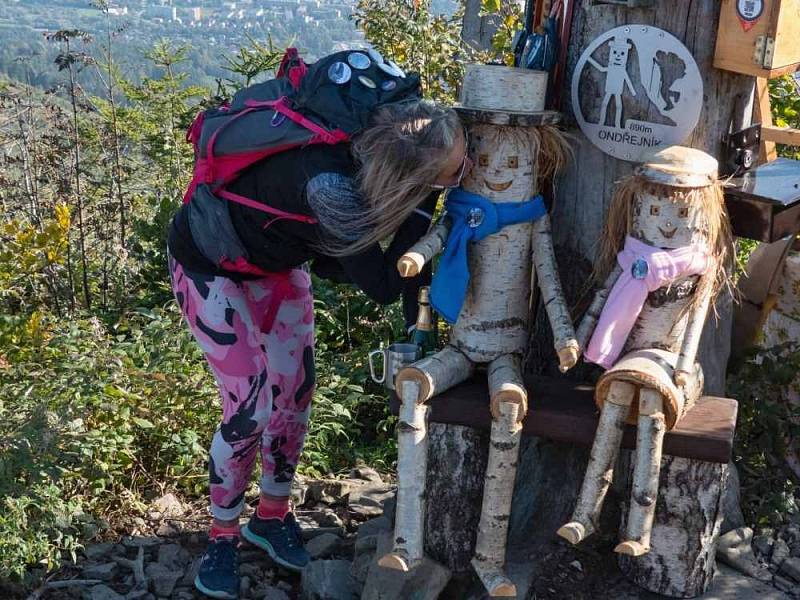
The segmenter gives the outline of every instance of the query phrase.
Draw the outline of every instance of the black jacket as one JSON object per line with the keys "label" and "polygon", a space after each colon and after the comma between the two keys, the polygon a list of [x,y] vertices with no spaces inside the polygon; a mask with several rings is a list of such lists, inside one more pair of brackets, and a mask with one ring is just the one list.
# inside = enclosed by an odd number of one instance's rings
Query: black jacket
{"label": "black jacket", "polygon": [[[416,295],[419,287],[430,282],[429,269],[416,279],[402,280],[395,265],[400,256],[427,231],[431,220],[415,212],[400,226],[386,250],[375,244],[357,255],[335,258],[321,253],[315,248],[327,234],[321,225],[274,218],[266,213],[237,203],[227,202],[231,222],[238,238],[247,251],[251,263],[266,271],[281,271],[310,262],[312,270],[319,276],[339,282],[353,282],[372,299],[382,304],[392,303],[402,293],[407,324],[412,324],[416,317]],[[311,187],[318,193],[338,193],[352,206],[364,201],[354,190],[355,166],[348,143],[334,146],[316,145],[280,153],[253,165],[228,187],[231,192],[250,198],[286,212],[317,217],[312,207],[318,197],[307,194]],[[201,253],[193,238],[187,214],[188,206],[183,204],[174,217],[170,228],[168,244],[170,252],[176,260],[189,270],[241,280],[253,277],[220,268]],[[439,193],[435,192],[419,208],[426,213],[433,213]],[[317,183],[332,180],[338,182],[336,186],[308,186],[313,179]]]}

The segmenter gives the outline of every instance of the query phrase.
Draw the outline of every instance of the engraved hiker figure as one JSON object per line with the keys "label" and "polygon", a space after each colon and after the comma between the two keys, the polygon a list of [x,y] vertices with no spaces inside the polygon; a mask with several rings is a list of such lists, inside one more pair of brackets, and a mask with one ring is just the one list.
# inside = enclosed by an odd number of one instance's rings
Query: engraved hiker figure
{"label": "engraved hiker figure", "polygon": [[602,102],[599,125],[606,125],[608,105],[611,99],[615,101],[614,121],[616,129],[622,129],[622,115],[623,107],[622,96],[624,92],[624,87],[627,85],[631,94],[636,97],[634,86],[627,72],[627,63],[631,45],[626,38],[614,37],[609,44],[609,59],[607,67],[602,65],[589,56],[587,62],[602,72],[606,73],[605,94]]}

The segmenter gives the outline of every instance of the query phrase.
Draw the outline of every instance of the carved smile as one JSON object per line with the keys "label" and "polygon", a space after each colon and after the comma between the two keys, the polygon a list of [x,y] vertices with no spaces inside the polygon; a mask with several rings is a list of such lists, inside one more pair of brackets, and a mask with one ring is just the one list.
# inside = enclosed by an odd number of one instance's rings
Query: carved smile
{"label": "carved smile", "polygon": [[484,178],[484,183],[489,189],[493,191],[500,192],[507,190],[511,185],[513,181],[509,181],[501,183],[492,183],[485,179]]}
{"label": "carved smile", "polygon": [[665,238],[670,239],[674,236],[677,230],[677,227],[675,227],[671,230],[667,231],[665,230],[660,227],[658,227],[658,228],[660,232]]}

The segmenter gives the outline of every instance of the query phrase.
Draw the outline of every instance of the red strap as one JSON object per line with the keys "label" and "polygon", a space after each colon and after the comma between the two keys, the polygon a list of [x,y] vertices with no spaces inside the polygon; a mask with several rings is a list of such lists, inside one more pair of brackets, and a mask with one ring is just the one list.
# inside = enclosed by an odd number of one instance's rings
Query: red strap
{"label": "red strap", "polygon": [[315,218],[309,216],[291,213],[274,208],[246,197],[234,193],[224,189],[214,189],[215,195],[248,207],[273,215],[277,217],[301,222],[310,224],[314,224],[318,222]]}

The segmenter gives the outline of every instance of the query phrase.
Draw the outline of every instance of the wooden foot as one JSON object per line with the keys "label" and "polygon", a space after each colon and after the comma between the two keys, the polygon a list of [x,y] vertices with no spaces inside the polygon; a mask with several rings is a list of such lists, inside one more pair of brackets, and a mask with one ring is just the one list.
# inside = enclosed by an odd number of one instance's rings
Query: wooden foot
{"label": "wooden foot", "polygon": [[561,527],[557,532],[558,535],[574,545],[579,543],[592,532],[587,533],[583,524],[578,522],[570,522]]}
{"label": "wooden foot", "polygon": [[[629,412],[636,390],[632,384],[620,381],[613,381],[610,386],[608,396],[603,407],[592,448],[589,462],[577,503],[570,522],[559,530],[558,534],[570,541],[568,530],[573,530],[576,525],[582,527],[580,541],[593,533],[603,505],[604,500],[613,477],[613,470],[618,454],[625,421]],[[562,529],[566,535],[562,534]]]}
{"label": "wooden foot", "polygon": [[649,552],[649,548],[639,542],[630,540],[622,542],[615,547],[614,552],[621,554],[632,556],[641,556]]}
{"label": "wooden foot", "polygon": [[516,597],[516,586],[511,580],[507,578],[501,569],[494,565],[488,565],[476,558],[471,562],[479,578],[490,596],[495,597]]}
{"label": "wooden foot", "polygon": [[385,555],[378,560],[378,565],[382,567],[403,572],[407,572],[411,570],[408,560],[398,552],[392,552]]}

